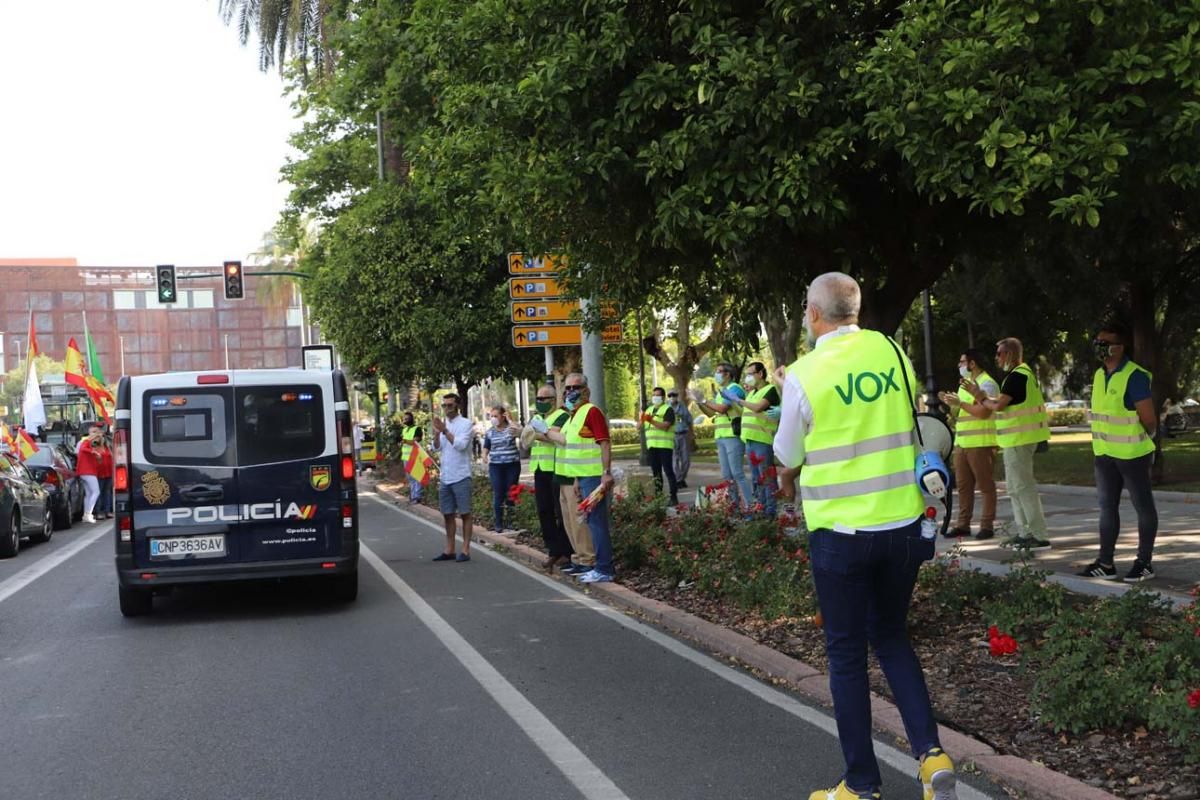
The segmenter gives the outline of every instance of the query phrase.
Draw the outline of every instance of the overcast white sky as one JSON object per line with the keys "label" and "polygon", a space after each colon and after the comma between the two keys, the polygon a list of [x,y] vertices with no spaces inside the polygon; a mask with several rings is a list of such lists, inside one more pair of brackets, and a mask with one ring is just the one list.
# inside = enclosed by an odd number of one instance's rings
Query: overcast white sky
{"label": "overcast white sky", "polygon": [[0,0],[0,241],[0,258],[76,257],[86,265],[211,265],[248,256],[275,222],[287,192],[277,173],[288,152],[287,134],[297,128],[277,73],[262,74],[257,67],[257,42],[239,46],[235,30],[220,23],[216,0],[125,0],[119,4],[89,0]]}

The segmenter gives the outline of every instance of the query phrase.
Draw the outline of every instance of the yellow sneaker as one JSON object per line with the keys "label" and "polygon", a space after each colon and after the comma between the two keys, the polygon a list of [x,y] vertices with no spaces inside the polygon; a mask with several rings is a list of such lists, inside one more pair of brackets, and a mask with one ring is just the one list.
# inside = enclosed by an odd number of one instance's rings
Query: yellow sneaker
{"label": "yellow sneaker", "polygon": [[953,762],[947,754],[939,748],[931,748],[922,759],[919,772],[919,779],[922,784],[924,792],[924,800],[957,800],[956,779]]}
{"label": "yellow sneaker", "polygon": [[881,794],[878,792],[873,792],[869,794],[859,794],[847,788],[843,780],[835,787],[828,789],[815,791],[810,795],[809,800],[881,800]]}

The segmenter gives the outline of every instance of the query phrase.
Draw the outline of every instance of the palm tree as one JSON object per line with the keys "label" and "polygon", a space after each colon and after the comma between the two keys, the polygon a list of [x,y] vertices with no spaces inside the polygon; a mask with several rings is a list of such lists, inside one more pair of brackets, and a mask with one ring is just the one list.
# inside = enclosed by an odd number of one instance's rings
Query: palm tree
{"label": "palm tree", "polygon": [[299,60],[303,79],[307,80],[310,66],[320,78],[329,70],[333,61],[328,35],[335,0],[219,0],[218,10],[225,24],[235,24],[241,44],[247,44],[253,32],[259,40],[260,68],[266,71],[277,65],[282,72],[290,54]]}

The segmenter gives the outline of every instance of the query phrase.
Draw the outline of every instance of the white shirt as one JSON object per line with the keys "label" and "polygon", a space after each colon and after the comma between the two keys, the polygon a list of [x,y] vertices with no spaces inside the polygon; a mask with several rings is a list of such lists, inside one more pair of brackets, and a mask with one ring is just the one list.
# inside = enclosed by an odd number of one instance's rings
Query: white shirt
{"label": "white shirt", "polygon": [[[804,461],[805,455],[804,440],[813,423],[813,409],[805,391],[793,373],[788,373],[783,389],[781,403],[781,414],[773,445],[773,449],[778,462],[788,468],[800,467]],[[820,346],[822,342],[860,330],[859,325],[843,325],[819,337],[814,348]],[[872,526],[865,526],[860,530],[869,531],[891,530],[913,524],[911,520]]]}
{"label": "white shirt", "polygon": [[361,449],[364,439],[364,430],[362,426],[356,423],[353,427],[353,440],[355,449]]}
{"label": "white shirt", "polygon": [[474,436],[474,428],[471,422],[460,414],[454,418],[446,420],[446,428],[453,438],[453,443],[449,442],[449,437],[435,431],[435,442],[440,454],[440,483],[445,484],[455,483],[471,477],[471,443]]}

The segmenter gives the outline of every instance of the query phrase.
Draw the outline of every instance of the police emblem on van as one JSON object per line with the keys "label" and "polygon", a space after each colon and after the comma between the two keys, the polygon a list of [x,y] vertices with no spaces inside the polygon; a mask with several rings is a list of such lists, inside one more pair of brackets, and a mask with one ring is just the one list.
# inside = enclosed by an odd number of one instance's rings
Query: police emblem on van
{"label": "police emblem on van", "polygon": [[330,466],[326,465],[310,467],[310,483],[313,489],[319,491],[325,491],[331,484],[332,470]]}
{"label": "police emblem on van", "polygon": [[166,480],[157,470],[145,473],[141,478],[144,496],[147,502],[152,505],[163,505],[170,499],[170,487]]}

